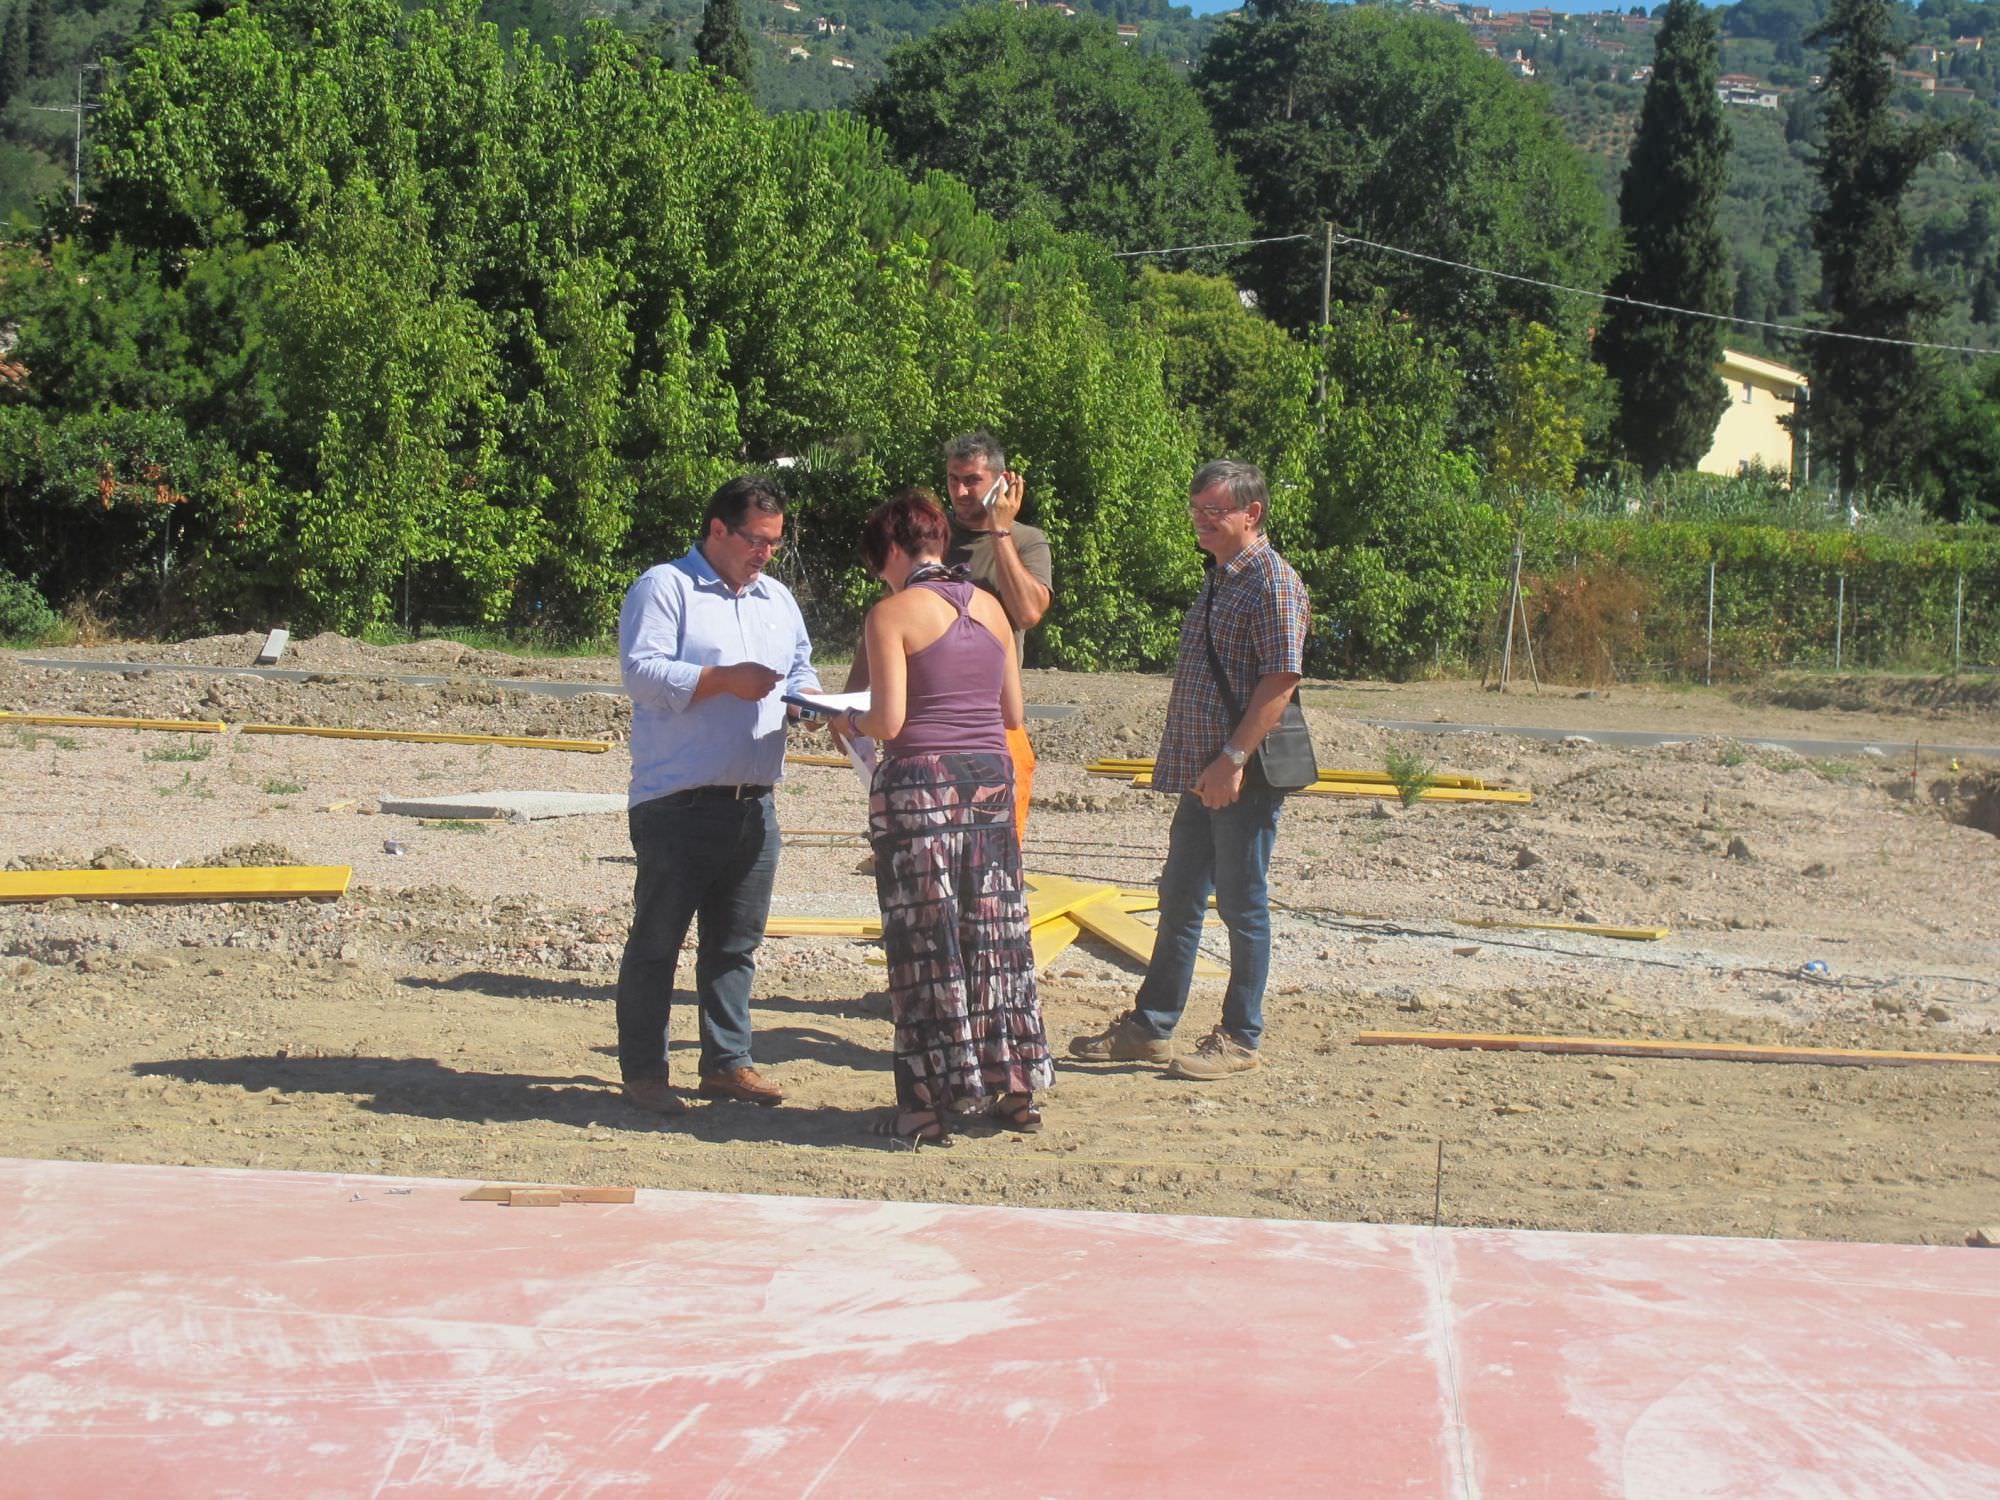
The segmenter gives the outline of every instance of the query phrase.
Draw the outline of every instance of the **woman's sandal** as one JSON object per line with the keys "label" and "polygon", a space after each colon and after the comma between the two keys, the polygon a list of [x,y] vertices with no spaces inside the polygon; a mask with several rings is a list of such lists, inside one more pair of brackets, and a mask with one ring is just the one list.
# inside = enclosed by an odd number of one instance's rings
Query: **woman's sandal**
{"label": "woman's sandal", "polygon": [[892,1108],[873,1126],[873,1134],[914,1150],[924,1147],[943,1148],[951,1146],[950,1134],[941,1118],[932,1110],[905,1111]]}
{"label": "woman's sandal", "polygon": [[1043,1130],[1043,1118],[1033,1102],[1033,1095],[1024,1093],[1011,1093],[996,1098],[990,1110],[990,1119],[1001,1129],[1022,1134],[1035,1134]]}

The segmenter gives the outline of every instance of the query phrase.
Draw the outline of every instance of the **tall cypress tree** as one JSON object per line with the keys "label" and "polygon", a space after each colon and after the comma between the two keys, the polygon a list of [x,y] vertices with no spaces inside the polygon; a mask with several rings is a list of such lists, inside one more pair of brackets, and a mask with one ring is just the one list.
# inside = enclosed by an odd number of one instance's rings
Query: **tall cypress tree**
{"label": "tall cypress tree", "polygon": [[[1934,122],[1899,127],[1891,113],[1894,0],[1835,0],[1827,18],[1809,40],[1832,45],[1826,76],[1824,140],[1818,163],[1823,202],[1813,219],[1813,237],[1822,265],[1822,295],[1830,330],[1878,339],[1905,340],[1924,338],[1942,305],[1942,298],[1909,270],[1910,235],[1902,202],[1916,170],[1957,134],[1953,127]],[[1817,448],[1837,465],[1842,492],[1909,479],[1924,446],[1935,383],[1916,349],[1849,339],[1815,340],[1811,418]]]}
{"label": "tall cypress tree", "polygon": [[27,48],[26,41],[25,0],[17,0],[10,10],[4,33],[4,38],[0,38],[0,109],[17,96],[26,79]]}
{"label": "tall cypress tree", "polygon": [[[1620,210],[1627,260],[1609,289],[1617,296],[1718,314],[1729,312],[1731,300],[1726,244],[1717,218],[1726,185],[1730,134],[1716,90],[1720,43],[1716,18],[1696,0],[1670,0],[1656,42],[1654,67],[1621,186]],[[1716,368],[1722,352],[1721,323],[1612,302],[1596,344],[1597,357],[1620,389],[1613,434],[1622,451],[1649,476],[1666,469],[1692,469],[1708,449],[1728,396]]]}
{"label": "tall cypress tree", "polygon": [[26,76],[37,77],[46,75],[52,69],[51,42],[51,0],[30,0],[26,28]]}
{"label": "tall cypress tree", "polygon": [[743,28],[738,0],[706,0],[701,26],[695,41],[695,53],[701,62],[738,81],[747,92],[751,84],[752,58],[749,40]]}

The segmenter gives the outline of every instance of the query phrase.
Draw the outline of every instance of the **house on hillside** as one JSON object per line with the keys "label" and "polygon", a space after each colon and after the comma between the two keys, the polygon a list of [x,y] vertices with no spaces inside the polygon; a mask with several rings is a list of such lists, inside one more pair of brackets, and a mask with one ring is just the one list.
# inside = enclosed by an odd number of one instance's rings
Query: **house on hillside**
{"label": "house on hillside", "polygon": [[1910,48],[1908,56],[1913,66],[1928,68],[1935,68],[1942,53],[1942,49],[1936,45],[1920,44]]}
{"label": "house on hillside", "polygon": [[1779,91],[1773,86],[1749,75],[1727,74],[1718,78],[1716,91],[1718,99],[1726,105],[1778,109],[1780,100]]}
{"label": "house on hillside", "polygon": [[1140,35],[1140,29],[1138,25],[1129,23],[1122,23],[1117,25],[1116,32],[1118,39],[1122,44],[1129,45],[1136,43]]}
{"label": "house on hillside", "polygon": [[1927,94],[1935,93],[1938,81],[1934,74],[1917,70],[1897,69],[1895,73],[1895,80],[1898,86],[1914,88],[1919,92]]}
{"label": "house on hillside", "polygon": [[1786,475],[1793,471],[1793,434],[1785,424],[1805,397],[1810,383],[1806,374],[1746,353],[1726,349],[1716,368],[1731,398],[1718,421],[1711,447],[1698,466],[1701,472],[1733,476],[1757,465]]}
{"label": "house on hillside", "polygon": [[1983,36],[1963,36],[1953,38],[1953,49],[1961,51],[1983,51]]}

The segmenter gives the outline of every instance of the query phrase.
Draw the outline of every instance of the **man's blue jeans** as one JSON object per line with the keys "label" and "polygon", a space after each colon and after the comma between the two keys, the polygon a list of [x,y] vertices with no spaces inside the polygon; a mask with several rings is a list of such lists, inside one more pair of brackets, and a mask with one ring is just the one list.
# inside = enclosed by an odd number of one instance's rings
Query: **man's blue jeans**
{"label": "man's blue jeans", "polygon": [[1227,807],[1210,812],[1193,793],[1182,794],[1171,826],[1169,848],[1159,884],[1159,926],[1152,957],[1135,1002],[1134,1019],[1141,1030],[1161,1040],[1171,1035],[1185,1008],[1211,890],[1229,932],[1230,970],[1221,1023],[1244,1046],[1258,1048],[1262,1031],[1262,1001],[1270,963],[1270,932],[1267,872],[1274,847],[1282,796],[1249,790]]}
{"label": "man's blue jeans", "polygon": [[691,920],[698,922],[695,986],[700,1028],[700,1072],[704,1075],[751,1063],[750,990],[770,903],[781,842],[771,795],[741,800],[719,798],[679,802],[673,797],[648,800],[628,810],[628,823],[637,862],[633,918],[619,972],[616,1001],[620,1073],[625,1082],[666,1077],[667,1031],[677,960]]}

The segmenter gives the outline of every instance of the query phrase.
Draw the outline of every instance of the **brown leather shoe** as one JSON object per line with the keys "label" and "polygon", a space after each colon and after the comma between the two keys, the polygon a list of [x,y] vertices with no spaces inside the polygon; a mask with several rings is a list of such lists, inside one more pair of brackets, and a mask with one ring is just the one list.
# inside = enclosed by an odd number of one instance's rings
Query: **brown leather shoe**
{"label": "brown leather shoe", "polygon": [[688,1106],[678,1092],[673,1089],[664,1077],[624,1081],[621,1090],[626,1100],[641,1109],[664,1116],[677,1116],[686,1113]]}
{"label": "brown leather shoe", "polygon": [[732,1100],[773,1107],[785,1098],[782,1090],[761,1078],[755,1067],[741,1066],[701,1077],[698,1091],[702,1097],[718,1100]]}

